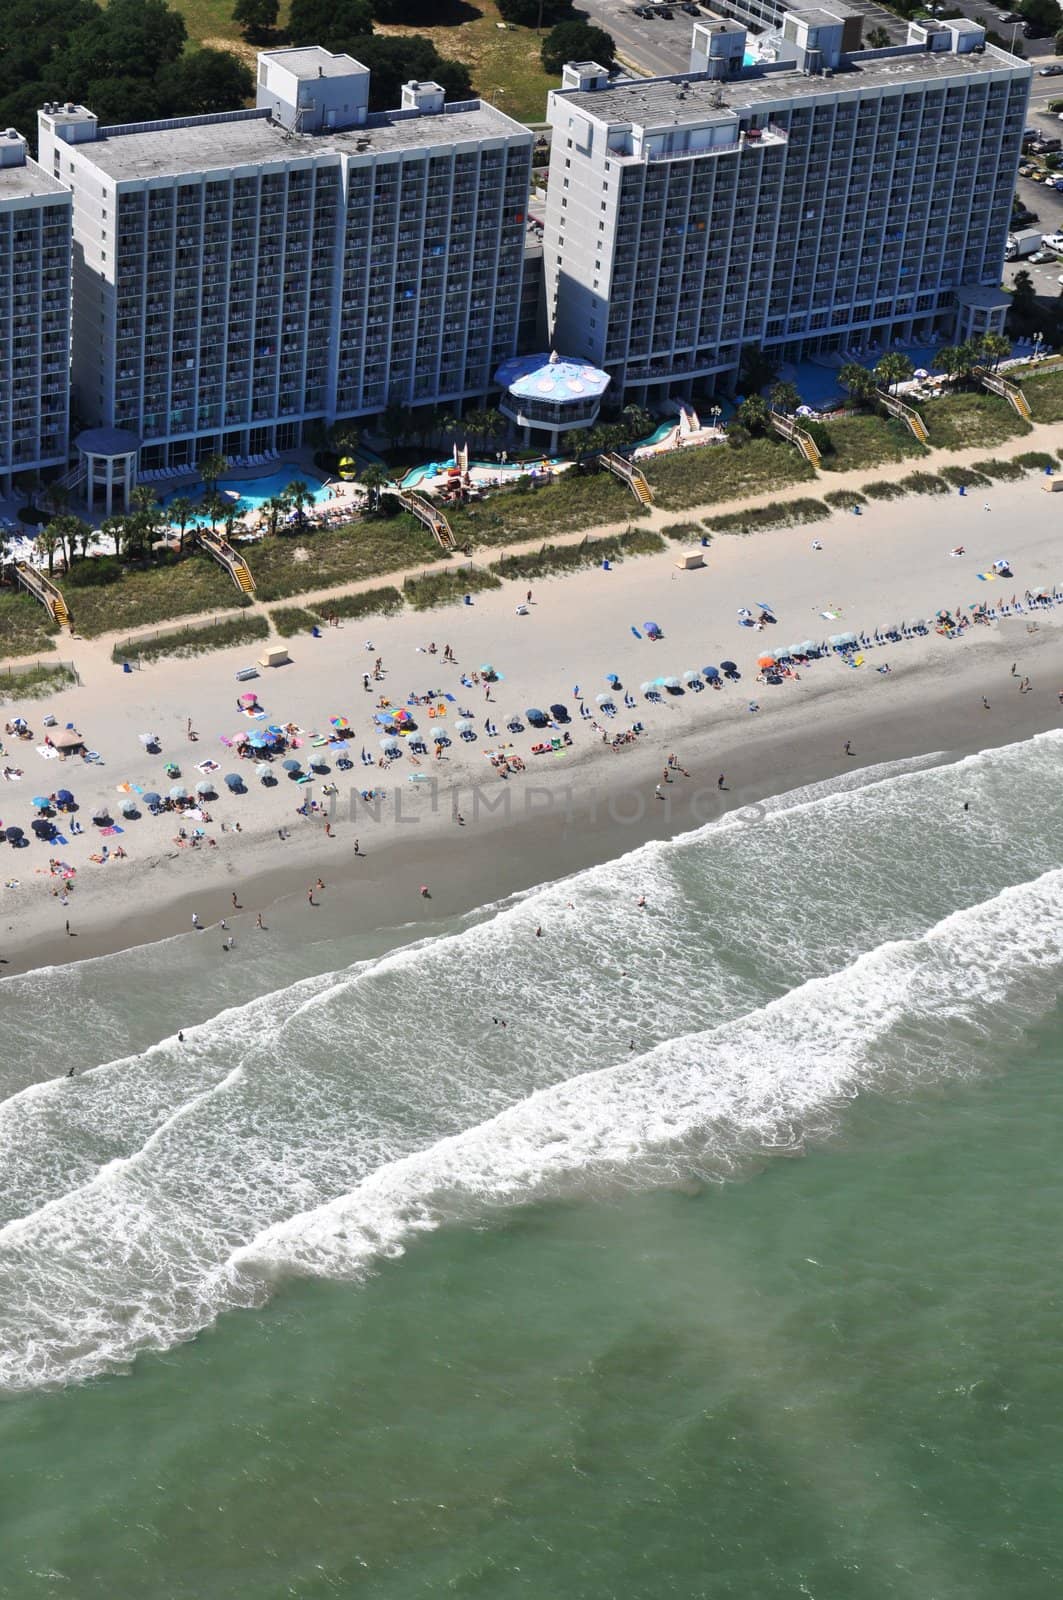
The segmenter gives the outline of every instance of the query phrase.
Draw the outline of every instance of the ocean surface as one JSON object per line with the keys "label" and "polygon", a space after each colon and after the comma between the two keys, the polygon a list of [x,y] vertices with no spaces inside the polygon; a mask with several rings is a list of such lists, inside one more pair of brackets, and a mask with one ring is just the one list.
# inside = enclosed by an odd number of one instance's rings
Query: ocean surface
{"label": "ocean surface", "polygon": [[254,961],[210,962],[195,935],[0,984],[0,1597],[161,1600],[339,1596],[688,1597],[944,1600],[1048,1600],[1063,1584],[1058,1512],[1063,1441],[1063,1364],[1059,1362],[1063,1115],[1063,733],[947,764],[926,760],[853,773],[431,930],[259,948]]}

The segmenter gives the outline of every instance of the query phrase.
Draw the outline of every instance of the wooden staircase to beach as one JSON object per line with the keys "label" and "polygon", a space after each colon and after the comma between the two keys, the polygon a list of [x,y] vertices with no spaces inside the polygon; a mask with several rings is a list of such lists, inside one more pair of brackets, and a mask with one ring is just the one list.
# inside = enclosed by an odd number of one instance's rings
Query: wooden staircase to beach
{"label": "wooden staircase to beach", "polygon": [[61,626],[72,628],[71,616],[64,598],[58,587],[52,580],[25,562],[20,561],[15,564],[16,577],[20,585],[46,608],[54,622]]}
{"label": "wooden staircase to beach", "polygon": [[441,511],[427,498],[411,490],[398,490],[398,498],[403,507],[419,520],[431,532],[442,549],[449,553],[455,549],[456,543],[450,524]]}
{"label": "wooden staircase to beach", "polygon": [[653,504],[652,490],[641,469],[626,458],[614,452],[606,452],[599,455],[598,459],[601,466],[627,485],[640,505],[649,506]]}
{"label": "wooden staircase to beach", "polygon": [[1021,387],[1001,375],[983,366],[977,366],[972,369],[973,374],[987,391],[994,393],[1008,400],[1015,412],[1026,422],[1032,422],[1032,413],[1026,397]]}
{"label": "wooden staircase to beach", "polygon": [[256,585],[246,559],[216,531],[206,527],[190,529],[192,538],[228,572],[239,592],[249,598],[253,597]]}
{"label": "wooden staircase to beach", "polygon": [[819,469],[821,458],[820,451],[811,435],[787,414],[773,409],[770,414],[771,425],[780,436],[796,445],[805,460],[815,468]]}
{"label": "wooden staircase to beach", "polygon": [[880,388],[877,392],[876,397],[888,414],[904,422],[916,439],[925,446],[929,441],[928,431],[919,412],[898,397]]}

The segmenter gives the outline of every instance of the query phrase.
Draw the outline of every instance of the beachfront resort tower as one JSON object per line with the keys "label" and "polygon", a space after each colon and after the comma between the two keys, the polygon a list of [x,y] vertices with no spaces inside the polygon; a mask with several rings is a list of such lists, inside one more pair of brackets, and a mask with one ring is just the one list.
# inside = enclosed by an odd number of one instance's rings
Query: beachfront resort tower
{"label": "beachfront resort tower", "polygon": [[532,145],[531,132],[481,100],[447,104],[439,85],[417,82],[404,85],[400,109],[369,112],[369,71],[351,57],[306,47],[260,53],[255,109],[105,128],[81,105],[49,105],[39,114],[40,165],[73,191],[75,256],[72,375],[75,407],[84,423],[132,431],[141,438],[141,468],[182,464],[212,452],[241,457],[294,447],[312,423],[380,412],[390,401],[412,406],[454,405],[488,396],[496,366],[516,351]]}
{"label": "beachfront resort tower", "polygon": [[67,460],[70,330],[71,198],[68,191],[27,155],[27,141],[13,129],[0,130],[0,492],[10,492],[13,476],[63,464]]}
{"label": "beachfront resort tower", "polygon": [[770,63],[745,65],[745,30],[733,22],[700,23],[694,30],[692,73],[655,79],[615,81],[596,63],[573,63],[547,105],[553,133],[543,253],[550,343],[609,372],[614,395],[641,402],[734,387],[744,346],[762,347],[785,362],[823,351],[862,353],[896,342],[954,342],[1001,328],[1008,299],[999,288],[1030,79],[1029,66],[985,42],[983,29],[965,20],[910,25],[907,45],[859,50],[860,19],[819,10],[787,13]]}

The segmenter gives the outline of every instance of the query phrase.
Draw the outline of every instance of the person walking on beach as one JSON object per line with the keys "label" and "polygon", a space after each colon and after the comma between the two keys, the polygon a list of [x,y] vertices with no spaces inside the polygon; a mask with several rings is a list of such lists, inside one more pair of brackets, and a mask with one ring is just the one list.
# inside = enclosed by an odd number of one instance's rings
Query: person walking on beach
{"label": "person walking on beach", "polygon": [[726,787],[725,782],[725,775],[721,773],[718,778],[717,783],[717,787],[719,791],[724,791]]}
{"label": "person walking on beach", "polygon": [[238,910],[243,909],[238,901],[236,892],[234,891],[231,896],[233,909]]}
{"label": "person walking on beach", "polygon": [[851,744],[851,741],[847,739],[844,744],[844,752],[848,757],[853,755]]}
{"label": "person walking on beach", "polygon": [[201,925],[200,920],[197,913],[193,910],[192,917],[192,925],[194,930],[201,930]]}
{"label": "person walking on beach", "polygon": [[312,885],[308,890],[308,903],[312,906],[316,905],[314,898],[314,889]]}
{"label": "person walking on beach", "polygon": [[991,710],[990,702],[988,700],[984,695],[982,701],[983,708],[987,711]]}
{"label": "person walking on beach", "polygon": [[256,928],[265,932],[266,930],[261,911],[256,915]]}

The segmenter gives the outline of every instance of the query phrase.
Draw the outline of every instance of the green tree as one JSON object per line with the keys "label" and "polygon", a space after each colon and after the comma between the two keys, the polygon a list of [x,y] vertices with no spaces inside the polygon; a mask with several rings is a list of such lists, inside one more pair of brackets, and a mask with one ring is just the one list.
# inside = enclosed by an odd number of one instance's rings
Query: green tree
{"label": "green tree", "polygon": [[50,525],[58,540],[63,554],[65,565],[68,571],[73,563],[78,543],[82,543],[83,549],[91,535],[91,528],[78,516],[67,513],[60,513],[52,518]]}
{"label": "green tree", "polygon": [[897,385],[910,379],[915,369],[909,358],[897,352],[887,352],[876,364],[874,372],[879,384],[891,392]]}
{"label": "green tree", "polygon": [[794,384],[787,381],[775,381],[770,391],[770,402],[773,408],[791,415],[796,411],[801,402],[800,395]]}
{"label": "green tree", "polygon": [[967,342],[956,346],[945,347],[935,355],[934,364],[939,367],[951,381],[963,383],[969,380],[973,368],[979,362],[979,353],[972,343]]}
{"label": "green tree", "polygon": [[290,503],[284,493],[271,497],[264,502],[262,509],[266,514],[268,534],[272,537],[276,537],[281,519],[291,508]]}
{"label": "green tree", "polygon": [[1063,30],[1056,34],[1054,42],[1054,52],[1056,56],[1063,55]]}
{"label": "green tree", "polygon": [[469,70],[464,64],[441,56],[429,39],[412,35],[360,37],[356,39],[358,60],[371,72],[369,106],[372,111],[392,109],[400,105],[402,84],[412,79],[436,81],[443,87],[448,100],[464,100],[472,97],[472,82]]}
{"label": "green tree", "polygon": [[1009,357],[1011,353],[1011,341],[1001,334],[992,331],[983,335],[977,342],[979,355],[983,363],[992,369],[996,368],[1001,361]]}
{"label": "green tree", "polygon": [[254,80],[250,69],[232,53],[208,48],[200,48],[185,53],[177,62],[163,69],[156,80],[156,86],[164,109],[183,115],[200,115],[238,109],[254,92]]}
{"label": "green tree", "polygon": [[359,480],[366,491],[368,511],[372,514],[379,510],[382,495],[392,481],[390,475],[384,466],[379,463],[371,462],[364,467],[359,476]]}
{"label": "green tree", "polygon": [[575,61],[595,61],[604,66],[609,66],[615,57],[615,41],[605,30],[578,20],[558,22],[544,38],[540,53],[544,70],[550,75],[559,75],[565,63]]}
{"label": "green tree", "polygon": [[481,426],[483,439],[485,443],[504,437],[508,430],[508,421],[498,409],[493,407],[485,410],[482,414]]}
{"label": "green tree", "polygon": [[870,29],[866,36],[867,47],[871,49],[879,49],[888,48],[890,41],[890,36],[887,30],[879,25]]}
{"label": "green tree", "polygon": [[54,64],[56,74],[70,81],[70,92],[78,96],[87,82],[126,79],[153,79],[163,67],[180,59],[187,37],[186,24],[178,12],[170,10],[167,0],[110,0],[105,9],[99,10],[72,34]]}
{"label": "green tree", "polygon": [[746,345],[742,351],[739,373],[739,386],[746,395],[755,395],[772,382],[778,369],[778,363],[772,356],[756,345]]}
{"label": "green tree", "polygon": [[335,422],[329,431],[329,444],[339,457],[355,457],[361,442],[361,432],[357,424],[349,419]]}
{"label": "green tree", "polygon": [[251,43],[260,43],[269,38],[277,24],[279,9],[278,0],[236,0],[232,14],[233,20],[240,26],[245,38]]}
{"label": "green tree", "polygon": [[1041,37],[1054,36],[1063,26],[1063,14],[1056,0],[1021,0],[1018,10],[1018,14],[1028,26],[1030,37]]}
{"label": "green tree", "polygon": [[125,553],[129,520],[124,514],[116,513],[106,518],[101,525],[100,530],[104,537],[113,541],[116,555],[121,558]]}
{"label": "green tree", "polygon": [[650,412],[635,403],[624,407],[620,419],[626,434],[625,443],[633,443],[645,438],[654,431],[654,420]]}
{"label": "green tree", "polygon": [[345,50],[354,39],[368,38],[372,30],[372,14],[368,0],[292,0],[287,30],[292,43],[296,45],[320,45],[331,50]]}
{"label": "green tree", "polygon": [[850,361],[844,364],[838,374],[840,383],[847,391],[859,407],[871,407],[875,402],[878,386],[873,372],[862,364]]}
{"label": "green tree", "polygon": [[411,414],[409,408],[400,402],[392,401],[386,407],[380,418],[380,426],[391,447],[395,448],[399,441],[408,437],[411,430]]}
{"label": "green tree", "polygon": [[234,535],[236,524],[248,509],[247,503],[239,498],[233,500],[227,500],[224,518],[227,539],[231,542]]}
{"label": "green tree", "polygon": [[219,520],[223,517],[228,503],[225,497],[215,489],[206,491],[202,499],[201,509],[206,512],[210,519],[210,525],[212,533],[216,531],[216,526]]}
{"label": "green tree", "polygon": [[1028,270],[1020,269],[1016,273],[1012,283],[1012,300],[1011,309],[1016,316],[1024,321],[1032,319],[1037,309],[1037,297],[1032,278]]}
{"label": "green tree", "polygon": [[550,29],[562,22],[576,20],[572,0],[498,0],[499,13],[506,22],[531,28],[543,27]]}
{"label": "green tree", "polygon": [[179,552],[184,552],[186,530],[193,521],[198,509],[194,502],[187,496],[175,496],[167,508],[167,514],[170,524],[177,527],[179,534]]}
{"label": "green tree", "polygon": [[222,455],[216,452],[206,454],[198,460],[197,467],[206,489],[211,492],[215,491],[219,480],[227,469],[227,459]]}
{"label": "green tree", "polygon": [[306,483],[301,480],[294,480],[286,486],[284,497],[291,508],[296,512],[297,520],[301,523],[305,522],[305,507],[313,503],[313,495]]}
{"label": "green tree", "polygon": [[39,530],[34,540],[34,545],[39,555],[46,559],[49,578],[54,575],[55,557],[60,545],[59,537],[52,523],[48,523]]}
{"label": "green tree", "polygon": [[740,424],[752,434],[763,434],[769,428],[770,408],[767,401],[758,392],[750,395],[738,406],[736,414]]}

